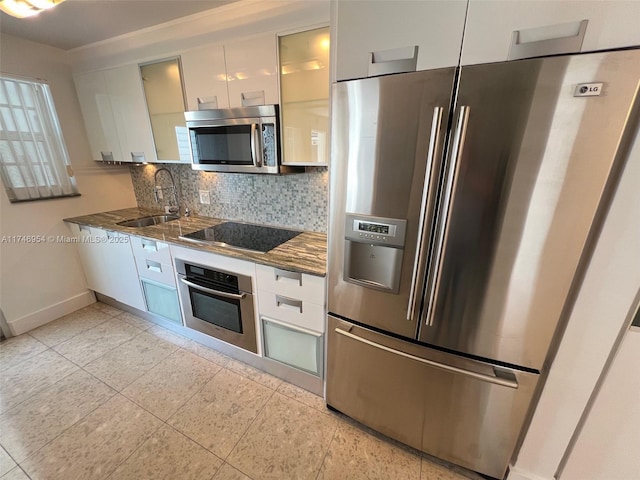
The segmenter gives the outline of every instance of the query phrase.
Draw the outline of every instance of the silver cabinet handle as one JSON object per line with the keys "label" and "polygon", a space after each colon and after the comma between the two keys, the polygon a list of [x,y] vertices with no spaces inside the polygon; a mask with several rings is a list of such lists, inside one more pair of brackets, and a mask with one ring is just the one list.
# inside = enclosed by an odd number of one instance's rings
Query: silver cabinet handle
{"label": "silver cabinet handle", "polygon": [[111,231],[106,231],[106,234],[107,238],[112,239],[116,237],[118,235],[115,232]]}
{"label": "silver cabinet handle", "polygon": [[146,265],[148,270],[155,271],[160,273],[162,272],[162,268],[161,263],[146,259]]}
{"label": "silver cabinet handle", "polygon": [[281,295],[276,295],[276,306],[279,307],[282,305],[286,305],[298,309],[300,314],[304,313],[303,312],[303,302],[300,300],[291,299],[287,297],[279,296]]}
{"label": "silver cabinet handle", "polygon": [[442,274],[442,259],[445,254],[449,223],[448,218],[453,201],[453,192],[456,187],[460,163],[459,159],[462,153],[464,145],[470,110],[469,106],[461,106],[457,121],[453,140],[452,153],[446,173],[442,205],[440,211],[441,215],[438,221],[438,230],[435,247],[432,251],[429,264],[432,265],[426,293],[428,297],[427,308],[424,318],[426,326],[432,326],[435,314],[434,302]]}
{"label": "silver cabinet handle", "polygon": [[100,152],[103,161],[114,161],[113,154],[113,152],[109,151],[103,151],[105,152]]}
{"label": "silver cabinet handle", "polygon": [[426,244],[428,237],[428,232],[431,226],[431,222],[426,219],[427,211],[432,212],[437,192],[434,185],[437,180],[438,171],[434,167],[434,159],[441,140],[441,136],[442,118],[444,109],[441,107],[435,107],[434,109],[429,143],[424,183],[422,195],[417,244],[415,255],[406,319],[410,320],[414,319],[418,294],[418,278],[423,278],[426,261]]}
{"label": "silver cabinet handle", "polygon": [[274,268],[274,275],[276,282],[281,278],[286,278],[290,279],[297,280],[300,286],[302,286],[302,273],[298,272],[293,272],[276,268]]}
{"label": "silver cabinet handle", "polygon": [[215,295],[227,298],[236,299],[240,300],[246,297],[246,293],[238,294],[231,294],[229,293],[207,288],[197,284],[191,282],[179,276],[179,280],[183,283],[195,289],[199,290]]}
{"label": "silver cabinet handle", "polygon": [[141,239],[142,247],[143,249],[153,251],[158,251],[157,244],[157,242],[152,240]]}
{"label": "silver cabinet handle", "polygon": [[[574,35],[564,36],[553,38],[548,38],[541,40],[526,42],[521,42],[521,30],[515,30],[512,34],[512,39],[507,60],[513,60],[557,54],[572,53],[580,52],[588,24],[586,19],[576,23],[577,29]],[[541,28],[528,29],[529,31],[536,30],[544,31],[547,27],[539,27]],[[555,27],[556,25],[548,27]]]}
{"label": "silver cabinet handle", "polygon": [[145,156],[144,152],[131,152],[131,156],[132,162],[141,163],[145,162]]}
{"label": "silver cabinet handle", "polygon": [[79,225],[79,230],[80,232],[85,231],[90,233],[90,228],[88,226],[84,225]]}
{"label": "silver cabinet handle", "polygon": [[415,46],[403,47],[389,50],[370,52],[369,56],[367,77],[369,77],[387,74],[410,72],[416,71],[417,67],[417,63],[419,46]]}
{"label": "silver cabinet handle", "polygon": [[518,381],[483,374],[467,370],[415,356],[371,341],[360,337],[349,332],[336,328],[334,331],[339,334],[354,340],[368,345],[378,349],[416,361],[429,366],[453,373],[471,377],[486,382],[510,388],[518,389]]}

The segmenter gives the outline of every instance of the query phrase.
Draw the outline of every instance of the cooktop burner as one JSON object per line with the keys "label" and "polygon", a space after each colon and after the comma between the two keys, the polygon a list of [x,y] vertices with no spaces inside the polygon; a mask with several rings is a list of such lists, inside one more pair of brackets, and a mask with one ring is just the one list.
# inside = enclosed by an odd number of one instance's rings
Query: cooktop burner
{"label": "cooktop burner", "polygon": [[295,237],[303,232],[249,224],[233,222],[227,222],[178,237],[184,240],[217,245],[265,253]]}

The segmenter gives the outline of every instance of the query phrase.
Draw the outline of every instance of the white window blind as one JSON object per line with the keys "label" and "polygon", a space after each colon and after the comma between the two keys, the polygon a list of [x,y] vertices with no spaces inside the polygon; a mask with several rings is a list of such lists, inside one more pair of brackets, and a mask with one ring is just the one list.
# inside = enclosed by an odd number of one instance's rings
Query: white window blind
{"label": "white window blind", "polygon": [[79,195],[53,102],[49,86],[41,81],[15,78],[2,75],[0,79],[0,174],[11,202],[16,202]]}

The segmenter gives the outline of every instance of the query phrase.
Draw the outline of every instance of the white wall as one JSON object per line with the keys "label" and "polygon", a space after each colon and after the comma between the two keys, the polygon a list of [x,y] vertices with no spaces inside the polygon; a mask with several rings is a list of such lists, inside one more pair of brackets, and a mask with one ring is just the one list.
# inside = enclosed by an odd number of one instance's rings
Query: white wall
{"label": "white wall", "polygon": [[637,369],[640,364],[640,328],[634,327],[627,332],[594,403],[589,416],[580,433],[567,463],[560,476],[561,480],[629,480],[640,477],[640,454],[638,450],[640,443],[640,376]]}
{"label": "white wall", "polygon": [[[621,331],[629,320],[628,316],[640,286],[640,190],[637,183],[640,178],[640,135],[636,132],[635,141],[576,302],[538,405],[516,461],[510,472],[509,480],[541,479],[553,479],[584,411]],[[598,452],[585,453],[600,457],[617,456],[615,441],[605,441]],[[640,377],[640,361],[626,366],[626,376]],[[640,414],[628,418],[627,428],[640,433]],[[585,455],[584,449],[569,453],[568,465],[579,461],[574,455]],[[581,480],[609,480],[615,477],[598,476],[594,470],[592,478],[582,476]],[[616,419],[620,412],[610,411],[605,421]]]}
{"label": "white wall", "polygon": [[[135,206],[136,203],[128,167],[101,166],[91,160],[90,150],[76,94],[67,53],[58,49],[3,34],[0,39],[0,70],[5,73],[46,79],[50,85],[64,137],[81,195],[80,197],[10,204],[6,192],[0,191],[0,237],[30,235],[70,235],[62,219],[85,214]],[[52,242],[35,244],[15,243],[0,243],[0,306],[13,332],[19,334],[45,323],[94,301],[92,293],[87,290],[84,276],[74,245]]]}

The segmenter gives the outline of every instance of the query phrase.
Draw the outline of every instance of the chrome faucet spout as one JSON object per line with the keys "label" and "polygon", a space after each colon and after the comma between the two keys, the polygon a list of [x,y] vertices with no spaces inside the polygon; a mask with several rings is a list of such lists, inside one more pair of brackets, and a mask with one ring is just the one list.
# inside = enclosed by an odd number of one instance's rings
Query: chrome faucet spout
{"label": "chrome faucet spout", "polygon": [[[168,191],[173,197],[174,205],[169,204],[167,207],[167,213],[175,213],[179,215],[180,211],[179,203],[178,199],[177,190],[174,179],[170,171],[166,167],[162,167],[157,169],[154,175],[154,194],[156,203],[160,203],[160,199],[164,199],[164,191]],[[158,176],[161,172],[165,172],[169,177],[171,183],[171,187],[164,187],[158,183]]]}

